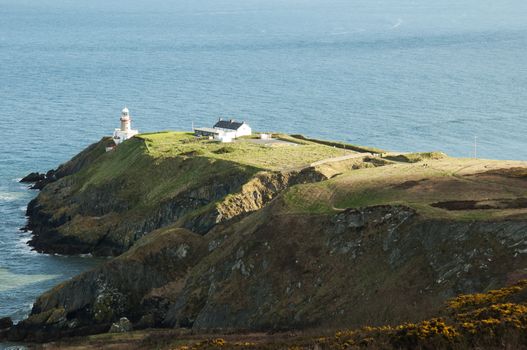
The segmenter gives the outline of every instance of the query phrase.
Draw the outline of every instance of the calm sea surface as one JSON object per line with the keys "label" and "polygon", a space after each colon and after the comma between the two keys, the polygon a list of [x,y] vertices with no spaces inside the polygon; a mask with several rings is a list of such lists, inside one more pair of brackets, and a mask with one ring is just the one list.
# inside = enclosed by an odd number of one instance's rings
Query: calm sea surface
{"label": "calm sea surface", "polygon": [[33,253],[26,245],[29,235],[17,231],[25,222],[24,207],[35,194],[16,180],[32,170],[47,170],[63,162],[117,126],[120,108],[128,106],[139,130],[190,129],[192,124],[208,127],[219,116],[245,119],[257,130],[277,130],[404,151],[441,150],[455,156],[472,156],[474,136],[478,137],[479,157],[527,160],[526,134],[527,88],[527,2],[523,0],[407,1],[373,0],[263,0],[113,1],[91,0],[0,0],[0,314],[20,319],[29,309],[34,299],[51,286],[97,264],[90,258],[49,256]]}

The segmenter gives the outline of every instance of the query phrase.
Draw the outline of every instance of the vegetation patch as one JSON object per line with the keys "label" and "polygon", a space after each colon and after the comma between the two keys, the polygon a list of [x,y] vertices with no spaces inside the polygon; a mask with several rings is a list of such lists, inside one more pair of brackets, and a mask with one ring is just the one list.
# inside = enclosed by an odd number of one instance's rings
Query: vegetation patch
{"label": "vegetation patch", "polygon": [[206,153],[204,151],[200,150],[194,150],[190,151],[181,153],[182,156],[189,157],[202,156]]}
{"label": "vegetation patch", "polygon": [[402,183],[394,185],[393,188],[396,189],[405,190],[413,188],[424,182],[428,180],[429,179],[422,179],[418,180],[412,180],[406,181]]}
{"label": "vegetation patch", "polygon": [[187,132],[164,132],[160,134],[141,134],[136,137],[143,140],[146,146],[148,155],[156,159],[172,158],[187,154],[198,154],[207,158],[227,161],[264,170],[284,170],[305,167],[314,162],[330,158],[339,157],[355,153],[350,150],[340,149],[315,142],[298,140],[286,135],[276,135],[287,141],[298,143],[300,147],[271,147],[253,142],[249,139],[241,138],[227,145],[205,138],[198,138]]}
{"label": "vegetation patch", "polygon": [[122,345],[129,349],[142,349],[147,348],[189,350],[235,349],[273,350],[284,349],[298,350],[327,349],[440,349],[527,349],[527,281],[524,280],[508,287],[483,293],[462,295],[449,301],[442,317],[435,317],[421,322],[350,329],[345,329],[334,332],[312,330],[306,333],[296,332],[265,334],[260,333],[215,335],[192,335],[181,330],[155,330],[139,331],[122,334],[106,334],[68,340],[58,343],[50,344],[62,349],[74,348],[95,349],[107,344]]}
{"label": "vegetation patch", "polygon": [[513,199],[500,199],[492,200],[476,201],[472,200],[458,201],[451,201],[439,202],[431,204],[431,206],[444,209],[453,211],[466,210],[477,210],[500,209],[518,209],[527,208],[527,198],[517,198]]}
{"label": "vegetation patch", "polygon": [[224,146],[226,147],[222,147],[214,151],[213,152],[213,153],[218,154],[225,154],[235,152],[235,148],[234,147]]}
{"label": "vegetation patch", "polygon": [[436,160],[445,158],[448,156],[442,152],[422,152],[420,153],[415,153],[401,154],[393,156],[389,156],[385,157],[387,159],[400,162],[414,163],[421,162],[427,160]]}
{"label": "vegetation patch", "polygon": [[489,220],[511,216],[527,216],[527,184],[517,179],[500,176],[467,177],[471,174],[479,174],[482,170],[503,169],[503,163],[517,166],[523,162],[509,162],[451,158],[433,159],[423,163],[401,162],[394,163],[382,158],[386,163],[382,166],[364,166],[373,164],[362,160],[357,163],[350,163],[345,167],[345,162],[339,163],[335,171],[339,175],[321,183],[298,186],[295,190],[287,193],[286,201],[295,212],[315,212],[320,208],[339,210],[379,205],[403,205],[415,209],[422,215],[432,218],[468,220]]}
{"label": "vegetation patch", "polygon": [[[448,315],[444,317],[438,317],[416,323],[406,323],[396,326],[365,327],[357,329],[343,330],[337,332],[332,335],[308,336],[299,336],[278,342],[272,340],[268,342],[262,341],[247,343],[240,341],[231,341],[220,338],[213,338],[179,346],[175,349],[187,350],[231,348],[242,349],[361,349],[445,349],[492,348],[525,349],[527,342],[527,308],[525,296],[527,281],[521,281],[513,286],[480,294],[463,295],[453,299],[448,303]],[[517,297],[521,295],[521,302],[510,302]]]}
{"label": "vegetation patch", "polygon": [[484,172],[478,174],[474,174],[477,176],[490,175],[504,176],[505,177],[523,179],[527,179],[527,168],[525,167],[513,167],[511,168],[497,169]]}

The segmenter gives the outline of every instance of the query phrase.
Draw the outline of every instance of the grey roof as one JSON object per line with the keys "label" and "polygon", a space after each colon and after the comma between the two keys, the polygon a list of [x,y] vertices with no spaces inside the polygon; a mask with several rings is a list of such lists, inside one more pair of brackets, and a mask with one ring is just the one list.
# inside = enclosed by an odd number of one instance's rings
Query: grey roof
{"label": "grey roof", "polygon": [[214,126],[214,128],[220,128],[233,130],[237,130],[245,123],[243,122],[239,122],[232,120],[219,120]]}
{"label": "grey roof", "polygon": [[194,128],[194,131],[197,131],[211,133],[217,134],[221,131],[219,131],[213,128],[203,127],[199,128]]}

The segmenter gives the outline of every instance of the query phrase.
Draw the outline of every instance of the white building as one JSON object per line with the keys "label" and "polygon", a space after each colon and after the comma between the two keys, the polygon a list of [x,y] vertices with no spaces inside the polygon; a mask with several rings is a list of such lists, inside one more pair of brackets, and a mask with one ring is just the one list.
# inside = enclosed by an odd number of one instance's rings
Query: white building
{"label": "white building", "polygon": [[122,127],[115,129],[113,135],[113,139],[116,145],[118,145],[122,142],[130,138],[139,133],[139,131],[131,129],[131,122],[132,120],[128,108],[125,107],[121,112],[120,122]]}
{"label": "white building", "polygon": [[195,128],[194,131],[196,136],[207,136],[219,141],[224,142],[231,142],[238,137],[250,135],[252,134],[252,130],[250,126],[246,123],[244,121],[240,122],[233,120],[224,120],[220,118],[216,124],[211,128]]}
{"label": "white building", "polygon": [[227,134],[232,134],[234,138],[250,135],[252,134],[252,129],[248,124],[243,121],[242,122],[238,122],[232,119],[227,121],[220,118],[218,122],[214,125],[214,129],[220,130]]}

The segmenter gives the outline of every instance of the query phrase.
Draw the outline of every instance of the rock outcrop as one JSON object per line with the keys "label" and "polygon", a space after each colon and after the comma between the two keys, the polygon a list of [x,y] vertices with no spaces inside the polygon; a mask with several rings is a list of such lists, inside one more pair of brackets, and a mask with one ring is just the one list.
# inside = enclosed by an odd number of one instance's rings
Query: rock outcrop
{"label": "rock outcrop", "polygon": [[[432,206],[429,196],[434,191],[445,201],[459,200],[451,189],[453,183],[461,190],[476,182],[460,175],[441,159],[455,180],[446,179],[445,173],[409,162],[386,169],[387,177],[379,177],[388,161],[359,159],[345,165],[332,163],[324,167],[305,166],[281,171],[260,168],[228,158],[205,157],[200,149],[154,157],[148,152],[148,142],[133,138],[106,154],[104,139],[46,176],[51,179],[28,207],[29,229],[33,230],[32,246],[39,251],[66,254],[88,253],[118,256],[94,269],[61,284],[39,297],[27,319],[0,333],[11,340],[45,341],[68,336],[157,327],[186,328],[196,332],[272,331],[312,328],[335,328],[387,324],[421,320],[436,314],[444,301],[459,294],[485,291],[525,277],[527,273],[527,217],[522,208],[496,208],[487,216],[472,212],[457,213]],[[494,196],[520,197],[525,193],[517,190],[520,179],[500,180],[498,173],[462,196],[480,196],[481,190],[491,186]],[[405,202],[399,200],[406,193]]]}
{"label": "rock outcrop", "polygon": [[64,336],[86,334],[97,332],[107,332],[113,324],[123,317],[127,317],[137,323],[147,326],[159,321],[154,304],[162,310],[164,301],[157,300],[157,294],[170,283],[186,278],[189,269],[195,265],[207,253],[207,246],[203,237],[183,229],[169,229],[153,233],[144,239],[126,253],[94,270],[81,275],[56,287],[39,298],[36,302],[29,318],[19,323],[9,334],[9,339],[14,341],[24,339],[34,341],[42,341]]}
{"label": "rock outcrop", "polygon": [[103,256],[119,255],[128,249],[140,238],[153,230],[175,224],[201,234],[205,234],[218,223],[232,220],[259,209],[288,187],[295,184],[321,181],[329,178],[315,168],[309,168],[284,172],[261,170],[226,161],[186,154],[179,157],[158,160],[149,156],[145,151],[144,141],[137,139],[130,140],[108,155],[103,151],[107,140],[103,140],[91,146],[69,162],[50,172],[44,181],[48,181],[37,198],[30,202],[27,209],[28,222],[27,229],[34,231],[30,245],[40,252],[66,254],[91,254]]}
{"label": "rock outcrop", "polygon": [[527,221],[508,221],[476,223],[424,219],[412,209],[402,206],[382,206],[348,210],[332,215],[309,215],[287,214],[287,207],[279,196],[272,204],[234,224],[217,226],[205,236],[180,229],[162,229],[141,239],[130,251],[94,270],[62,284],[38,299],[29,318],[17,326],[10,334],[12,340],[23,338],[41,340],[70,335],[105,332],[123,317],[129,318],[135,328],[164,327],[187,327],[199,332],[254,330],[275,330],[384,324],[425,318],[437,312],[447,298],[463,293],[478,291],[503,284],[509,279],[525,274],[524,267],[527,262]]}
{"label": "rock outcrop", "polygon": [[132,331],[133,329],[131,322],[125,317],[123,317],[117,322],[112,324],[110,328],[109,333],[124,333]]}
{"label": "rock outcrop", "polygon": [[7,317],[3,317],[5,318],[0,318],[0,330],[4,330],[12,327],[13,326],[13,322],[11,318]]}
{"label": "rock outcrop", "polygon": [[45,179],[46,177],[46,175],[45,174],[41,174],[38,172],[32,172],[20,180],[21,183],[34,183]]}

